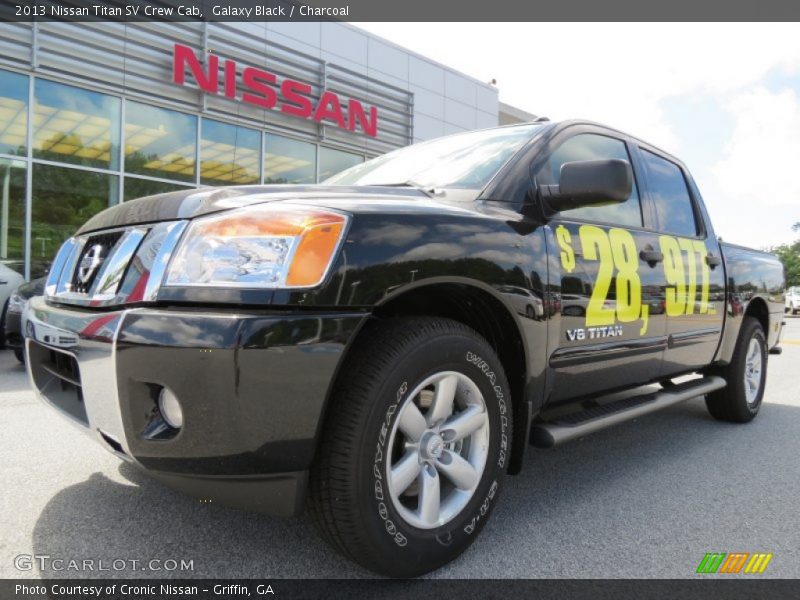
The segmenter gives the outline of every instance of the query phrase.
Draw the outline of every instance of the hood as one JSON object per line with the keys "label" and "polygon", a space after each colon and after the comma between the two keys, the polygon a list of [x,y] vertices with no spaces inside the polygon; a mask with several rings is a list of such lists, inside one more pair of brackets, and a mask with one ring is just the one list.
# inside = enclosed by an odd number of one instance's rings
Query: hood
{"label": "hood", "polygon": [[267,202],[283,200],[357,200],[374,201],[397,200],[429,200],[428,196],[420,190],[407,187],[371,186],[277,185],[242,186],[215,188],[192,189],[149,196],[130,201],[108,208],[88,220],[76,233],[81,234],[96,230],[177,219],[188,219],[207,214]]}

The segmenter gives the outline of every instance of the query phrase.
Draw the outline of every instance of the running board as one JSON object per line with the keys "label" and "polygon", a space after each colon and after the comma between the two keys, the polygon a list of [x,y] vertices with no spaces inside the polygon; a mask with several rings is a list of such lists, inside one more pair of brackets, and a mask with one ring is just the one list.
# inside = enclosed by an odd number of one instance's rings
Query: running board
{"label": "running board", "polygon": [[550,448],[559,444],[662,409],[725,387],[727,382],[719,376],[708,376],[672,386],[653,393],[627,398],[565,416],[553,421],[534,422],[531,427],[530,444],[540,448]]}

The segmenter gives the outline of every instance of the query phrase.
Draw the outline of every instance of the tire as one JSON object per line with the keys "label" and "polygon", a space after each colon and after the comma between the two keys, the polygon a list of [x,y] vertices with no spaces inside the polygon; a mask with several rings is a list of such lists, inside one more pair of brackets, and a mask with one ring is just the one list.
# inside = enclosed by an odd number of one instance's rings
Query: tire
{"label": "tire", "polygon": [[[513,426],[509,389],[500,361],[486,341],[465,325],[451,320],[421,317],[370,321],[346,360],[334,388],[318,454],[310,475],[309,514],[324,539],[344,555],[376,573],[396,577],[417,576],[436,569],[456,558],[472,543],[488,519],[499,494],[507,464]],[[463,419],[467,411],[475,429],[461,441],[452,441],[456,430],[438,426],[453,422],[433,415],[436,393],[446,400],[448,388],[453,392],[454,416]],[[436,481],[443,500],[438,514],[431,509]],[[471,464],[473,473],[466,478],[462,460]],[[451,476],[459,480],[464,492],[457,490]],[[398,469],[402,462],[409,470]],[[429,381],[431,385],[417,393]],[[392,468],[397,477],[389,477]]]}
{"label": "tire", "polygon": [[709,413],[717,420],[742,423],[750,422],[758,413],[762,402],[766,379],[768,355],[765,334],[759,321],[752,317],[745,317],[739,335],[730,364],[722,368],[715,370],[714,374],[722,376],[727,382],[727,386],[707,395],[706,402]]}
{"label": "tire", "polygon": [[13,351],[15,356],[20,363],[24,365],[25,363],[25,357],[24,352],[23,350],[19,348],[15,348]]}

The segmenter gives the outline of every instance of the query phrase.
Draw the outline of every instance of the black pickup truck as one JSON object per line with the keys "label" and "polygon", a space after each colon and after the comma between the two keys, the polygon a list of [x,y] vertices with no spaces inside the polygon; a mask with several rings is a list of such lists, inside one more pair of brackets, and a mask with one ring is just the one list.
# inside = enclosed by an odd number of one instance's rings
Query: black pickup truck
{"label": "black pickup truck", "polygon": [[40,397],[109,450],[167,484],[203,499],[277,515],[295,515],[305,506],[325,539],[343,554],[378,573],[407,577],[433,570],[458,556],[476,538],[497,502],[505,473],[519,473],[527,446],[548,447],[700,395],[715,419],[744,423],[754,418],[761,407],[769,352],[777,353],[784,308],[784,272],[775,256],[718,242],[693,178],[681,161],[642,141],[596,123],[533,123],[459,134],[398,150],[347,170],[318,186],[268,186],[201,189],[142,198],[100,212],[65,243],[53,262],[44,296],[31,299],[23,318],[29,376]]}

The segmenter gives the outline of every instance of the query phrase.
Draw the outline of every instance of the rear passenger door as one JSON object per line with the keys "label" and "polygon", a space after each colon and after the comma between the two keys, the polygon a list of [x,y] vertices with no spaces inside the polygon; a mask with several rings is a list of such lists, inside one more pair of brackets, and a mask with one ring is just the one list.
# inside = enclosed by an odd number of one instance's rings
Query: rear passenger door
{"label": "rear passenger door", "polygon": [[603,159],[624,159],[634,166],[634,185],[628,201],[559,212],[549,224],[551,266],[550,283],[558,287],[561,299],[561,315],[550,326],[557,328],[558,335],[549,358],[552,376],[551,400],[557,401],[648,382],[659,376],[665,345],[665,317],[658,298],[663,288],[663,270],[657,261],[646,261],[657,253],[658,237],[649,227],[651,217],[641,198],[639,176],[629,140],[601,129],[588,131],[584,129],[558,143],[543,166],[537,168],[536,179],[538,185],[559,183],[561,165],[567,162]]}
{"label": "rear passenger door", "polygon": [[638,146],[636,150],[642,166],[642,179],[644,191],[658,235],[657,246],[663,255],[663,295],[667,324],[668,345],[664,357],[662,376],[667,377],[695,370],[710,363],[716,351],[723,323],[725,281],[718,242],[710,228],[706,224],[698,192],[684,168],[655,149]]}

